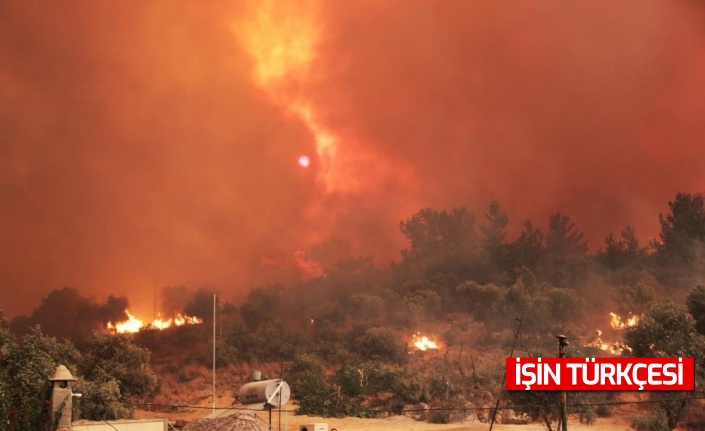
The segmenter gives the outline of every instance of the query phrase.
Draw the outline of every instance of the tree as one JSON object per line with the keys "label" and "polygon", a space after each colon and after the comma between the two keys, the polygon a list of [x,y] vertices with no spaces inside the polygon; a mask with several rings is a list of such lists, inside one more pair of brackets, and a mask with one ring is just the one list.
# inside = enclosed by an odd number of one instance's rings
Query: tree
{"label": "tree", "polygon": [[507,288],[501,306],[501,314],[509,318],[522,317],[524,331],[531,332],[557,331],[562,332],[569,321],[579,320],[583,309],[584,299],[572,288],[558,288],[545,283],[536,283],[527,286],[520,280]]}
{"label": "tree", "polygon": [[[695,322],[684,306],[667,301],[655,303],[633,328],[627,329],[624,336],[625,343],[630,347],[633,357],[693,357],[696,364],[701,364],[705,356],[705,338],[696,331]],[[654,391],[650,393],[652,400],[657,401],[660,408],[665,412],[667,421],[666,425],[669,430],[675,428],[683,412],[690,402],[693,393],[682,391]],[[696,367],[696,390],[701,390],[703,376],[701,367]]]}
{"label": "tree", "polygon": [[5,337],[6,343],[0,351],[0,408],[5,409],[4,420],[0,421],[0,430],[10,429],[14,431],[33,431],[43,429],[51,420],[49,407],[45,400],[49,400],[50,392],[49,379],[54,373],[58,364],[63,364],[70,368],[79,361],[80,355],[71,343],[60,342],[55,338],[44,335],[39,327],[35,327],[17,342],[13,337]]}
{"label": "tree", "polygon": [[420,290],[416,290],[407,294],[403,297],[403,301],[407,306],[417,326],[421,324],[422,318],[426,316],[434,317],[441,309],[441,299],[437,292],[430,290],[422,289]]}
{"label": "tree", "polygon": [[[10,377],[7,373],[5,364],[6,362],[6,354],[10,345],[13,341],[12,335],[8,329],[8,322],[5,315],[4,310],[0,309],[0,393],[0,418],[9,418],[10,404],[10,384],[9,386]],[[0,420],[0,431],[6,431],[8,427],[7,421]]]}
{"label": "tree", "polygon": [[626,226],[621,232],[621,237],[616,237],[612,231],[605,239],[605,251],[599,254],[599,258],[603,264],[612,270],[618,269],[624,267],[635,267],[643,264],[647,256],[646,249],[640,246],[635,229],[631,226]]}
{"label": "tree", "polygon": [[78,404],[79,408],[79,415],[81,419],[97,421],[114,420],[132,417],[132,412],[130,404],[125,404],[120,392],[120,388],[118,382],[112,379],[102,382],[93,382],[79,377],[75,385],[75,392],[83,394]]}
{"label": "tree", "polygon": [[[559,419],[560,408],[559,410],[561,391],[532,391],[508,391],[508,396],[515,412],[527,415],[534,421],[539,420],[543,421],[549,431],[553,430],[552,426],[555,422],[560,430]],[[577,391],[568,391],[567,396],[568,413],[572,415],[578,415],[581,423],[591,423],[595,416],[594,409],[590,404],[589,396],[585,392]]]}
{"label": "tree", "polygon": [[632,284],[619,287],[616,293],[617,312],[622,315],[627,315],[631,314],[636,315],[644,314],[652,304],[655,298],[655,291],[652,286],[642,281],[638,281]]}
{"label": "tree", "polygon": [[420,271],[423,276],[446,272],[467,273],[477,258],[478,248],[478,242],[475,230],[475,216],[463,208],[457,208],[449,212],[426,208],[415,214],[410,218],[400,223],[400,229],[409,241],[410,248],[402,251],[403,263],[408,268],[415,268]]}
{"label": "tree", "polygon": [[546,236],[546,253],[544,257],[545,269],[549,282],[555,286],[562,287],[572,284],[585,272],[585,267],[588,250],[587,242],[584,238],[582,233],[577,230],[574,224],[567,215],[558,212],[549,216],[549,229]]}
{"label": "tree", "polygon": [[688,310],[695,320],[695,325],[696,329],[700,334],[705,335],[705,285],[700,284],[693,289],[688,295],[686,299],[686,305]]}
{"label": "tree", "polygon": [[122,296],[118,297],[110,295],[104,304],[100,306],[100,315],[102,327],[104,327],[110,322],[120,322],[126,320],[127,316],[126,312],[129,307],[129,303],[126,297]]}
{"label": "tree", "polygon": [[634,357],[701,357],[705,351],[702,338],[696,331],[694,319],[684,306],[670,301],[654,303],[648,311],[639,321],[637,325],[626,330],[624,337],[625,342],[631,349]]}
{"label": "tree", "polygon": [[580,319],[584,301],[582,297],[572,288],[552,288],[546,293],[550,301],[550,306],[551,320],[559,324],[562,332],[565,328],[566,324],[570,321],[576,322]]}
{"label": "tree", "polygon": [[509,218],[506,212],[502,209],[497,201],[492,201],[485,215],[485,223],[480,226],[482,234],[481,246],[489,264],[497,270],[505,267],[507,256],[507,245],[506,240]]}
{"label": "tree", "polygon": [[355,293],[350,298],[348,306],[351,314],[359,319],[366,320],[377,319],[382,316],[385,308],[385,303],[384,299],[376,295],[364,293]]}
{"label": "tree", "polygon": [[517,269],[523,267],[535,272],[545,253],[544,235],[540,229],[536,228],[531,221],[527,219],[523,223],[523,229],[518,239],[509,245],[509,264],[511,268]]}
{"label": "tree", "polygon": [[661,228],[660,241],[656,243],[657,256],[662,264],[666,265],[676,263],[692,264],[700,257],[705,240],[705,210],[703,194],[691,194],[678,192],[674,200],[669,203],[670,213],[665,216],[660,213],[659,218]]}
{"label": "tree", "polygon": [[357,397],[367,395],[374,395],[381,392],[393,393],[398,386],[398,379],[400,372],[394,368],[386,367],[380,362],[356,362],[345,365],[336,375],[336,384],[340,386],[343,394],[353,397]]}
{"label": "tree", "polygon": [[[94,332],[86,344],[84,359],[79,366],[79,373],[87,380],[101,384],[109,384],[113,381],[117,383],[120,395],[120,401],[127,405],[133,402],[133,398],[147,397],[152,395],[157,386],[157,379],[149,364],[150,358],[150,350],[134,345],[131,334],[110,334]],[[132,407],[127,410],[132,413]]]}
{"label": "tree", "polygon": [[196,292],[193,298],[184,308],[184,313],[190,316],[198,317],[204,320],[204,322],[213,322],[213,301],[215,293],[214,290],[207,288],[199,288]]}
{"label": "tree", "polygon": [[482,285],[473,281],[468,281],[457,286],[456,290],[459,302],[462,302],[466,308],[466,312],[471,313],[476,319],[484,324],[488,334],[495,328],[495,324],[498,320],[498,316],[501,315],[501,306],[505,297],[505,289],[493,284],[488,284]]}
{"label": "tree", "polygon": [[289,380],[292,382],[293,394],[299,402],[299,414],[318,415],[325,417],[336,416],[336,393],[326,385],[325,372],[325,367],[322,360],[314,355],[306,354],[301,354],[295,356],[293,361],[289,368]]}
{"label": "tree", "polygon": [[370,358],[380,360],[399,361],[402,357],[403,350],[399,340],[401,336],[391,329],[384,327],[373,327],[367,329],[362,336],[356,338],[354,343],[358,352]]}
{"label": "tree", "polygon": [[560,391],[508,391],[510,402],[514,405],[513,410],[518,413],[528,415],[534,421],[541,420],[546,426],[549,431],[553,430],[552,426],[554,422],[558,423],[559,415]]}
{"label": "tree", "polygon": [[[80,417],[97,420],[114,419],[130,417],[132,409],[124,394],[142,394],[145,387],[150,391],[156,387],[156,380],[144,363],[144,350],[126,343],[116,343],[113,349],[96,349],[96,341],[89,341],[89,350],[84,358],[70,342],[58,340],[42,333],[40,327],[35,327],[27,334],[18,340],[0,327],[0,339],[5,341],[0,350],[0,411],[4,420],[0,421],[0,430],[29,431],[44,429],[52,420],[48,402],[51,396],[49,379],[59,364],[67,366],[78,379],[75,385],[75,392],[84,394],[78,407]],[[80,376],[81,371],[77,371],[76,364],[89,365],[89,377],[97,378],[91,381]],[[147,376],[148,385],[133,376]],[[98,334],[97,338],[101,340],[113,336]]]}
{"label": "tree", "polygon": [[231,358],[236,361],[241,360],[247,362],[254,360],[256,356],[257,340],[251,330],[241,323],[238,323],[229,328],[225,335],[225,344],[229,351]]}
{"label": "tree", "polygon": [[272,316],[279,316],[281,313],[281,308],[284,304],[282,287],[278,285],[271,285],[273,286],[258,287],[251,290],[247,297],[245,302],[240,306],[240,314],[244,320],[251,329],[255,329],[271,320]]}
{"label": "tree", "polygon": [[39,325],[47,335],[69,339],[80,345],[83,341],[87,339],[93,331],[103,329],[108,322],[122,321],[126,318],[125,310],[129,307],[126,297],[116,297],[111,295],[104,304],[98,303],[95,299],[83,296],[76,288],[70,287],[63,288],[51,291],[42,301],[29,318],[15,318],[11,325],[14,332],[21,334],[26,333],[31,327]]}

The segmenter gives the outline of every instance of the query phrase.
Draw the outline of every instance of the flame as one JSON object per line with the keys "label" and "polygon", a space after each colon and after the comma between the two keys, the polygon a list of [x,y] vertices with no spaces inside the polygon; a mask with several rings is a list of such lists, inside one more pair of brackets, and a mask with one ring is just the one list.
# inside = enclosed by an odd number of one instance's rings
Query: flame
{"label": "flame", "polygon": [[603,351],[608,352],[614,355],[621,355],[622,351],[626,349],[631,351],[628,346],[624,345],[621,341],[619,341],[612,343],[607,343],[603,341],[602,336],[603,332],[598,329],[595,332],[595,338],[582,346],[586,347],[590,347],[599,349]]}
{"label": "flame", "polygon": [[627,318],[625,319],[613,312],[610,312],[611,321],[610,324],[613,329],[624,329],[631,328],[637,325],[642,315],[637,315],[629,313]]}
{"label": "flame", "polygon": [[431,349],[435,350],[438,349],[437,343],[430,340],[427,336],[423,336],[417,332],[413,337],[413,343],[418,350],[425,351]]}
{"label": "flame", "polygon": [[108,321],[107,328],[117,333],[136,333],[143,329],[148,328],[162,330],[173,326],[177,326],[199,324],[203,322],[203,320],[197,317],[180,314],[176,314],[173,318],[163,319],[159,316],[151,322],[145,325],[143,321],[135,317],[128,310],[124,310],[129,320],[115,323]]}
{"label": "flame", "polygon": [[[625,350],[631,351],[631,349],[621,341],[617,341],[612,343],[603,342],[602,336],[603,332],[597,328],[595,338],[582,346],[597,348],[603,351],[609,352],[616,355],[620,355]],[[618,330],[622,330],[634,327],[638,324],[641,317],[640,315],[629,313],[626,319],[614,312],[610,312],[610,325],[612,329]]]}
{"label": "flame", "polygon": [[138,332],[144,326],[143,321],[139,319],[134,316],[127,310],[125,310],[126,315],[128,316],[128,320],[122,322],[118,322],[114,324],[108,321],[107,328],[113,330],[118,333],[134,333]]}

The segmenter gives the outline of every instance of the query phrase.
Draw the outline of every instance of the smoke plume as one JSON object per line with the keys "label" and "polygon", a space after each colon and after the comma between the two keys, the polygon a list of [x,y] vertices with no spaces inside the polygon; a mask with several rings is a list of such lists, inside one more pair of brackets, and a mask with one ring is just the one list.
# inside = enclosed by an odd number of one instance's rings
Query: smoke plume
{"label": "smoke plume", "polygon": [[[46,293],[68,284],[97,297],[126,296],[137,309],[151,314],[154,286],[211,285],[233,294],[274,278],[271,265],[299,266],[298,277],[316,275],[316,245],[338,240],[349,255],[373,254],[382,264],[396,258],[404,245],[397,223],[425,206],[441,209],[464,206],[479,215],[494,198],[506,209],[515,228],[527,217],[544,227],[550,212],[568,213],[596,250],[605,235],[630,223],[644,240],[658,233],[658,215],[677,191],[702,192],[705,188],[705,122],[705,19],[697,2],[646,0],[637,5],[604,0],[586,3],[550,1],[514,3],[491,1],[458,2],[400,1],[337,2],[60,2],[28,1],[0,3],[0,283],[3,307],[10,317],[31,311]],[[297,163],[302,154],[310,157],[310,167]]]}

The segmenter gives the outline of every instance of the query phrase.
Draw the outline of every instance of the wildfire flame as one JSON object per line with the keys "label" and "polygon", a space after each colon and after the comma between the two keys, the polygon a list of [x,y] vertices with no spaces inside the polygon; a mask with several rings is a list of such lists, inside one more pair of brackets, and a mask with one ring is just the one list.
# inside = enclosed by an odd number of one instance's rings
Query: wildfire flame
{"label": "wildfire flame", "polygon": [[[594,339],[584,345],[584,347],[590,347],[597,348],[603,351],[609,352],[616,355],[620,355],[625,350],[631,351],[631,349],[621,341],[617,341],[613,343],[605,343],[602,338],[603,332],[597,328]],[[618,330],[622,330],[634,327],[638,324],[641,317],[640,315],[629,313],[626,319],[614,312],[610,312],[610,325],[612,329]]]}
{"label": "wildfire flame", "polygon": [[435,350],[438,349],[437,343],[430,340],[427,336],[423,336],[417,332],[413,337],[413,343],[418,350],[425,351],[431,349]]}
{"label": "wildfire flame", "polygon": [[627,318],[625,319],[613,312],[610,312],[611,321],[610,324],[613,329],[624,329],[631,328],[637,325],[639,321],[641,316],[629,313]]}
{"label": "wildfire flame", "polygon": [[595,338],[589,342],[583,345],[586,347],[590,347],[599,349],[606,352],[609,352],[614,355],[620,355],[624,349],[631,351],[631,349],[620,341],[612,343],[607,343],[602,340],[602,331],[598,329],[595,332]]}
{"label": "wildfire flame", "polygon": [[174,326],[190,325],[203,323],[203,320],[197,317],[182,314],[178,314],[172,318],[164,319],[160,317],[145,325],[143,321],[137,318],[128,311],[130,310],[124,310],[129,319],[121,322],[108,322],[107,328],[117,333],[136,333],[145,328],[151,328],[161,330]]}

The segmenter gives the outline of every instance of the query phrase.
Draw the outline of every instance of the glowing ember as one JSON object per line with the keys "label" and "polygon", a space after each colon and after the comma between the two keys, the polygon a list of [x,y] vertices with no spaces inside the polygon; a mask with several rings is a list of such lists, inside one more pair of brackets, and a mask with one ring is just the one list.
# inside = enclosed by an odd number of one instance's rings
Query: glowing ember
{"label": "glowing ember", "polygon": [[641,316],[629,313],[627,318],[625,319],[613,312],[610,312],[611,320],[610,324],[613,329],[624,329],[631,328],[637,325]]}
{"label": "glowing ember", "polygon": [[412,341],[415,346],[418,350],[425,351],[430,349],[434,349],[434,350],[438,349],[438,345],[434,342],[429,340],[428,336],[421,336],[421,334],[417,332],[414,336]]}
{"label": "glowing ember", "polygon": [[309,157],[305,155],[301,155],[298,160],[298,164],[302,167],[306,168],[310,166],[310,162],[311,162]]}
{"label": "glowing ember", "polygon": [[199,324],[203,322],[201,318],[181,314],[177,314],[175,317],[167,319],[163,319],[159,317],[155,319],[150,323],[146,325],[139,319],[134,316],[127,310],[124,312],[128,315],[128,320],[121,322],[114,323],[110,322],[107,324],[107,328],[118,333],[135,333],[145,328],[149,328],[161,330],[174,326]]}

